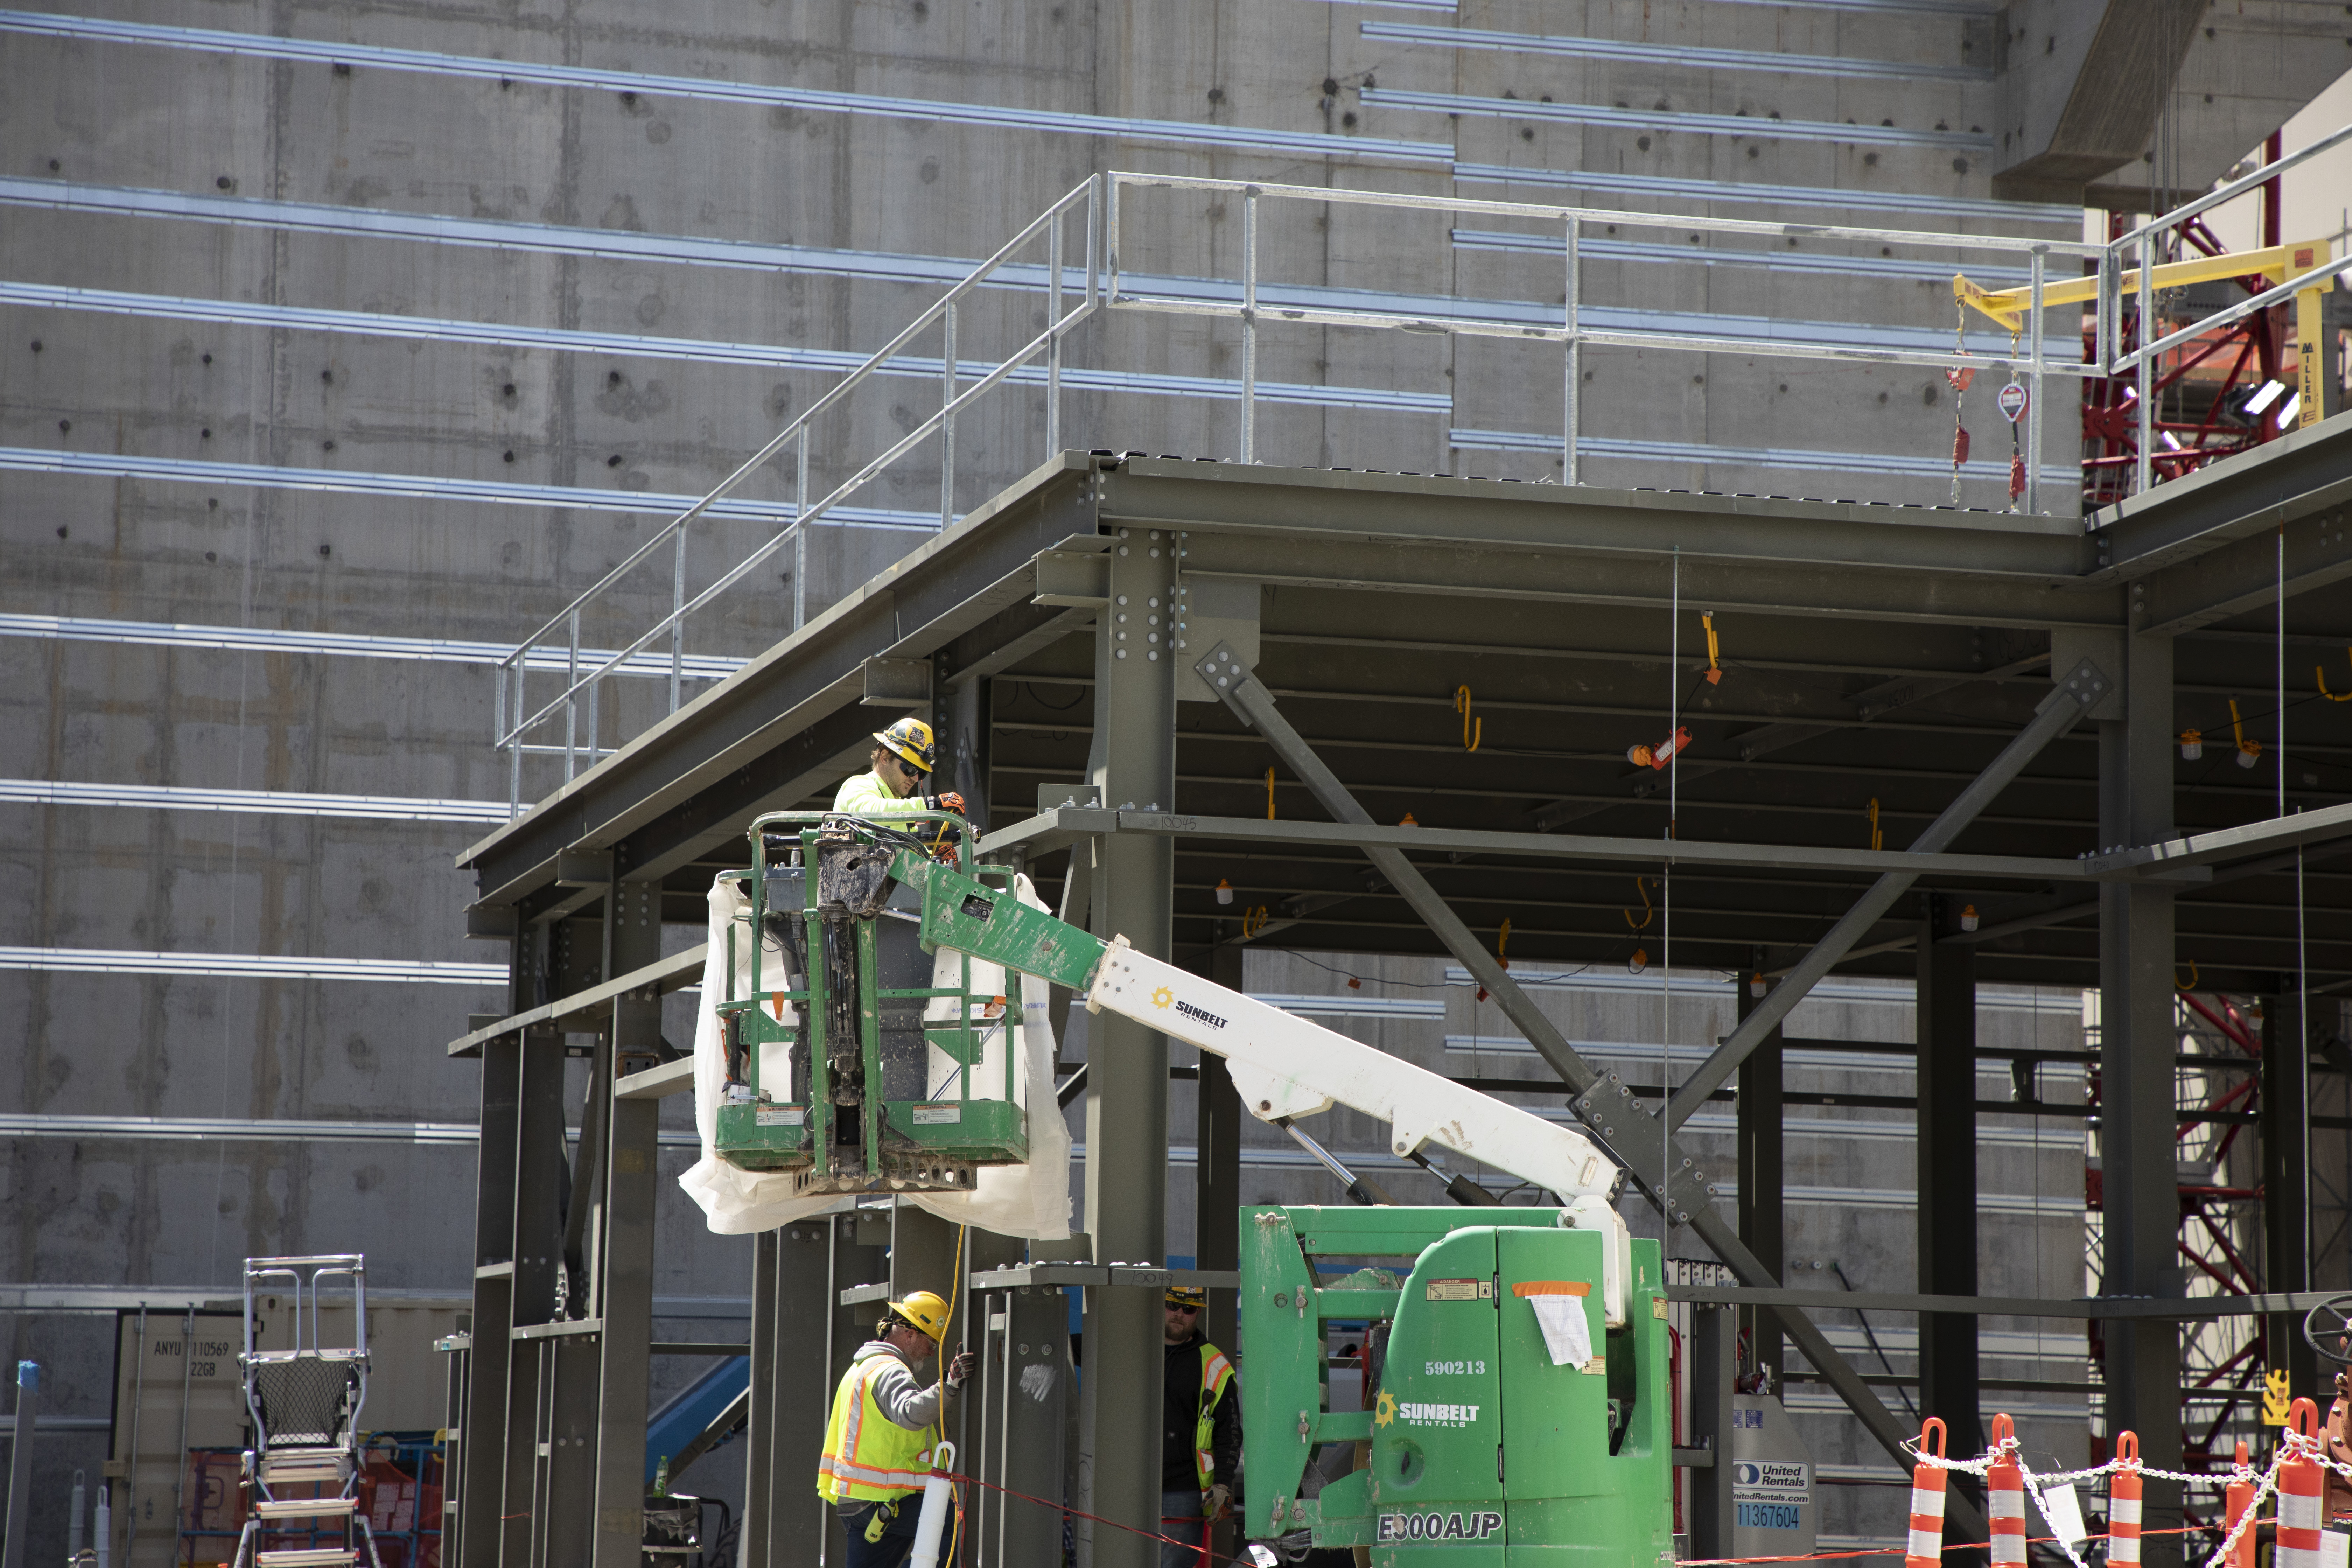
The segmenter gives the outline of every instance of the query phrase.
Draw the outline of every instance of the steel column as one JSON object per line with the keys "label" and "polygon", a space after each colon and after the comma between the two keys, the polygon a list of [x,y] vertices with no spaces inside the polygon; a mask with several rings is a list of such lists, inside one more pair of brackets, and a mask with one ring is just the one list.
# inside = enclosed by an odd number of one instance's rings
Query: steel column
{"label": "steel column", "polygon": [[[2284,975],[2263,1008],[2263,1060],[2260,1094],[2264,1264],[2262,1285],[2266,1293],[2311,1290],[2311,1222],[2312,1202],[2308,1032],[2299,1016],[2300,1000],[2292,974]],[[2300,1318],[2289,1312],[2265,1317],[2267,1371],[2288,1373],[2291,1390],[2296,1396],[2323,1397],[2316,1356],[2302,1334]]]}
{"label": "steel column", "polygon": [[[1924,899],[1916,950],[1918,1289],[1925,1294],[1974,1297],[1979,1289],[1976,1079],[1976,947],[1941,941],[1959,930],[1958,900],[1940,893]],[[1977,1455],[1985,1447],[1979,1411],[1979,1319],[1971,1314],[1927,1313],[1920,1315],[1920,1411],[1945,1420],[1952,1454]]]}
{"label": "steel column", "polygon": [[482,1049],[473,1310],[473,1346],[467,1358],[468,1381],[459,1448],[458,1513],[444,1542],[449,1568],[496,1568],[499,1549],[513,1300],[516,1169],[523,1039],[520,1034],[488,1042]]}
{"label": "steel column", "polygon": [[500,1497],[498,1568],[541,1568],[543,1539],[544,1478],[537,1447],[553,1420],[551,1379],[556,1373],[548,1342],[514,1342],[515,1328],[548,1323],[554,1316],[556,1271],[561,1263],[561,1183],[564,1173],[564,1048],[561,1034],[531,1030],[522,1037],[513,1183],[511,1259],[512,1310],[507,1323],[476,1324],[478,1347],[487,1333],[509,1340],[503,1481]]}
{"label": "steel column", "polygon": [[[772,1391],[775,1387],[780,1357],[777,1293],[782,1230],[769,1230],[754,1236],[751,1274],[749,1370],[750,1402],[746,1432],[746,1479],[736,1568],[782,1568],[791,1559],[775,1560],[772,1552],[777,1499],[775,1446],[782,1424]],[[818,1552],[797,1561],[819,1562]],[[831,1219],[817,1222],[829,1230]]]}
{"label": "steel column", "polygon": [[[752,1430],[767,1429],[769,1462],[766,1471],[767,1550],[772,1568],[816,1563],[824,1547],[830,1509],[814,1495],[814,1487],[833,1390],[823,1349],[834,1311],[830,1267],[832,1221],[812,1218],[760,1237],[762,1243],[777,1240],[774,1277],[766,1313],[773,1363],[767,1381],[752,1383]],[[760,1407],[764,1397],[770,1415],[763,1422]]]}
{"label": "steel column", "polygon": [[[598,1432],[593,1503],[593,1568],[636,1568],[642,1559],[646,1428],[648,1412],[659,1099],[614,1099],[617,1079],[658,1060],[661,1040],[660,994],[651,987],[614,998],[604,1051],[609,1067],[593,1086],[602,1104],[606,1146],[595,1152],[604,1166],[597,1215],[600,1226],[593,1310],[604,1326],[596,1368]],[[662,889],[658,880],[623,878],[613,882],[605,929],[605,974],[624,975],[660,960]],[[583,1160],[590,1153],[583,1130]]]}
{"label": "steel column", "polygon": [[[1102,761],[1091,776],[1106,805],[1173,808],[1175,773],[1175,710],[1171,608],[1175,535],[1138,527],[1118,529],[1109,554],[1109,600],[1097,623],[1094,712]],[[1085,1221],[1098,1261],[1164,1262],[1167,1165],[1167,1044],[1163,1035],[1107,1012],[1089,1016]],[[1078,1506],[1121,1524],[1155,1531],[1159,1507],[1160,1422],[1137,1417],[1160,1407],[1162,1378],[1162,1318],[1157,1291],[1120,1287],[1088,1290],[1083,1394],[1090,1414],[1091,1453],[1080,1460],[1090,1498]],[[1138,951],[1167,960],[1172,935],[1173,840],[1112,835],[1097,847],[1091,929],[1099,936],[1125,935]],[[1096,1530],[1091,1560],[1097,1568],[1147,1568],[1158,1561],[1154,1542],[1126,1531]]]}
{"label": "steel column", "polygon": [[[1197,1129],[1195,1268],[1203,1270],[1231,1270],[1238,1268],[1238,1209],[1240,1205],[1240,1160],[1243,1111],[1224,1058],[1204,1052],[1201,1055],[1196,1094]],[[1234,1345],[1237,1321],[1234,1293],[1213,1288],[1201,1321],[1201,1332],[1214,1344]],[[1206,978],[1234,991],[1244,990],[1244,949],[1225,943],[1212,950],[1199,967]]]}
{"label": "steel column", "polygon": [[[1886,913],[1916,879],[1916,873],[1890,872],[1881,878],[1675,1092],[1667,1108],[1668,1124],[1679,1128],[1730,1076],[1738,1064]],[[2034,718],[1919,836],[1910,847],[1915,851],[1942,851],[2000,794],[2043,748],[2063,734],[2110,689],[2110,678],[2086,658],[2063,676],[2036,708]]]}
{"label": "steel column", "polygon": [[[2186,1288],[2177,1255],[2178,1187],[2175,1139],[2175,889],[2170,883],[2147,881],[2105,885],[2101,889],[2101,1149],[2104,1230],[2102,1294],[2179,1298]],[[2173,644],[2168,636],[2127,633],[2123,677],[2124,721],[2100,723],[2100,838],[2105,844],[2143,845],[2170,837],[2173,826]],[[2108,1436],[2134,1430],[2149,1467],[2179,1469],[2182,1453],[2179,1328],[2172,1322],[2134,1321],[2106,1325],[2105,1377]],[[2179,1485],[2150,1479],[2146,1489],[2144,1555],[2150,1568],[2167,1568],[2182,1561],[2178,1536],[2158,1533],[2180,1523]]]}
{"label": "steel column", "polygon": [[[1776,1282],[1782,1281],[1785,1270],[1783,1082],[1783,1035],[1778,1028],[1740,1065],[1736,1106],[1738,1235]],[[1784,1360],[1780,1320],[1769,1310],[1744,1311],[1755,1365],[1769,1370],[1772,1390],[1780,1389]],[[1738,989],[1738,1008],[1743,1017],[1756,1001],[1744,980]],[[1751,973],[1761,970],[1764,960],[1760,948],[1753,957]]]}
{"label": "steel column", "polygon": [[1711,1467],[1689,1468],[1691,1556],[1720,1559],[1731,1555],[1734,1518],[1733,1472],[1730,1461],[1738,1314],[1734,1308],[1694,1303],[1691,1314],[1693,1331],[1689,1363],[1691,1436],[1694,1445],[1710,1449],[1715,1458]]}

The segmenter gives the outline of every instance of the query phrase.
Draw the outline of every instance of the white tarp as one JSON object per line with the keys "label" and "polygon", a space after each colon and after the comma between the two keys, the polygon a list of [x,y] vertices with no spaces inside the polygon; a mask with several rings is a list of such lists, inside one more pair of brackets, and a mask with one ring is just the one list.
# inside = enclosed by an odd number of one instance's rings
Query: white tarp
{"label": "white tarp", "polygon": [[[1015,1100],[1036,1110],[1026,1119],[1031,1157],[1026,1164],[982,1166],[971,1193],[908,1193],[900,1195],[942,1218],[1010,1236],[1057,1240],[1068,1237],[1070,1137],[1055,1097],[1052,1068],[1056,1053],[1047,1012],[1048,983],[1032,977],[1017,976],[1022,1002],[1019,1025],[992,1033],[971,1082],[974,1097],[988,1097],[1003,1080],[1005,1049],[1016,1052]],[[736,993],[750,988],[750,923],[733,924],[749,911],[749,900],[731,878],[720,877],[709,893],[709,941],[695,1040],[695,1110],[702,1158],[678,1178],[682,1189],[702,1207],[712,1233],[735,1235],[762,1232],[832,1207],[842,1201],[837,1194],[795,1195],[790,1173],[743,1171],[718,1158],[713,1149],[718,1108],[725,1091],[726,1062],[717,1005],[727,994],[726,959],[730,926],[739,933]],[[975,994],[1007,994],[1003,969],[973,960],[971,977]],[[768,936],[761,962],[762,979],[786,974],[791,961],[778,941]],[[934,986],[961,984],[961,956],[943,948],[937,955]],[[770,1045],[761,1061],[762,1082],[782,1081],[784,1047]],[[933,1047],[930,1091],[939,1094],[956,1064]],[[1022,903],[1046,909],[1024,875],[1014,889]],[[952,1017],[953,999],[937,999],[934,1009]]]}

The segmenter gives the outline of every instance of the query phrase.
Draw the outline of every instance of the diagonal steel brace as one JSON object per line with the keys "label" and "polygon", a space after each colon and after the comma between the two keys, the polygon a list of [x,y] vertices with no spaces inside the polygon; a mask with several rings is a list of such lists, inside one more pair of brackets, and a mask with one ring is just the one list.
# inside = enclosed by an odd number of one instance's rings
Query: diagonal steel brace
{"label": "diagonal steel brace", "polygon": [[[1680,1128],[1780,1024],[1817,983],[1857,944],[1916,879],[1916,872],[1885,873],[1674,1093],[1664,1111],[1669,1127]],[[1912,844],[1914,852],[1942,851],[2016,779],[2026,764],[2073,725],[2112,689],[2106,673],[2086,658],[2055,683],[2026,726]]]}
{"label": "diagonal steel brace", "polygon": [[[1401,850],[1367,845],[1363,852],[1576,1094],[1572,1106],[1587,1124],[1587,1132],[1631,1173],[1653,1203],[1675,1223],[1687,1224],[1745,1283],[1767,1289],[1783,1285],[1746,1247],[1715,1207],[1704,1171],[1649,1111],[1641,1107],[1618,1075],[1597,1073],[1509,976]],[[1221,643],[1195,668],[1234,714],[1260,734],[1337,821],[1370,826],[1370,816],[1276,708],[1271,695],[1229,647]],[[1801,1310],[1774,1307],[1784,1331],[1898,1464],[1907,1466],[1914,1457],[1903,1447],[1909,1435]],[[1982,1539],[1986,1526],[1963,1496],[1948,1498],[1947,1510]]]}

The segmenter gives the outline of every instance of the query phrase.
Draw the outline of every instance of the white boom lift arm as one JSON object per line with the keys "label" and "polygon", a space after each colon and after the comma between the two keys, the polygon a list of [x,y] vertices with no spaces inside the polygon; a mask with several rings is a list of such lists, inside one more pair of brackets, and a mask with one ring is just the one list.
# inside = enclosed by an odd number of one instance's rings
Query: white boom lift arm
{"label": "white boom lift arm", "polygon": [[1109,1010],[1223,1058],[1244,1107],[1258,1119],[1273,1122],[1311,1115],[1340,1103],[1390,1125],[1391,1151],[1402,1158],[1433,1142],[1557,1193],[1563,1202],[1562,1224],[1604,1234],[1604,1313],[1609,1326],[1624,1325],[1631,1262],[1630,1232],[1610,1199],[1618,1179],[1615,1164],[1583,1135],[1269,1005],[1135,951],[1122,935],[1108,942],[1087,994],[1088,1012]]}

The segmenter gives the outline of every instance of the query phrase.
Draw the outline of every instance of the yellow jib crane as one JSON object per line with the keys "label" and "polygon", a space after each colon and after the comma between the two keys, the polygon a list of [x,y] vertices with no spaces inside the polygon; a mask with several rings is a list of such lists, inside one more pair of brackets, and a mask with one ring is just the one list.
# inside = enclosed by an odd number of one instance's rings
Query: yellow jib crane
{"label": "yellow jib crane", "polygon": [[[2327,240],[2315,240],[2163,264],[2150,269],[2151,289],[2258,274],[2276,285],[2325,268],[2332,258]],[[2298,427],[2318,423],[2324,405],[2320,378],[2323,355],[2315,350],[2323,332],[2321,306],[2332,276],[2294,294],[2298,348]],[[2022,332],[2032,293],[2028,287],[1990,291],[1957,273],[1951,282],[1956,300],[1997,321],[2013,335]],[[2042,293],[2045,307],[2084,302],[2098,297],[2098,278],[2093,276],[2045,283]],[[2121,272],[2116,286],[2119,295],[2136,295],[2140,283],[2137,268]]]}

